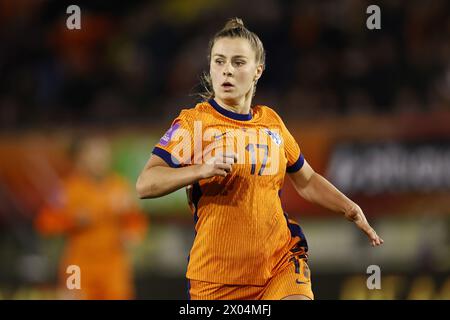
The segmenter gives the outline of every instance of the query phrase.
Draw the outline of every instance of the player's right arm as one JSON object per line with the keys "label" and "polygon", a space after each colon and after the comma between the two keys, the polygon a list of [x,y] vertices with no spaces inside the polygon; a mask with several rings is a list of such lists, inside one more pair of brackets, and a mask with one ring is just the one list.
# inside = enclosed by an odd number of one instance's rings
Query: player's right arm
{"label": "player's right arm", "polygon": [[232,171],[232,165],[238,160],[235,154],[226,154],[213,157],[209,163],[205,163],[176,168],[172,168],[163,159],[153,153],[138,178],[136,185],[136,189],[138,194],[141,199],[161,197],[188,185],[192,184],[200,180],[216,176],[225,176]]}

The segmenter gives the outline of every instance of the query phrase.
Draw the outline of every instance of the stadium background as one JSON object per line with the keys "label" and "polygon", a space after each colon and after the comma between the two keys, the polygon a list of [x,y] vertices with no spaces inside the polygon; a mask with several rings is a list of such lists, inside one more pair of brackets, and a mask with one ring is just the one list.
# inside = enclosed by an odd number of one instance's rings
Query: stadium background
{"label": "stadium background", "polygon": [[[64,238],[44,238],[32,227],[35,216],[47,197],[54,177],[61,178],[73,162],[68,153],[68,145],[81,134],[102,133],[108,136],[114,151],[114,169],[134,184],[154,145],[181,109],[195,105],[200,73],[207,68],[206,53],[209,38],[231,17],[238,16],[261,37],[267,51],[267,69],[259,82],[255,103],[264,103],[276,109],[299,142],[310,164],[359,203],[386,244],[373,250],[363,235],[342,217],[307,203],[296,194],[287,179],[282,196],[284,209],[301,224],[308,239],[314,291],[318,299],[450,299],[450,4],[447,0],[421,1],[378,1],[381,11],[381,30],[367,30],[366,25],[368,1],[230,1],[206,0],[184,1],[94,1],[0,0],[0,299],[56,298],[56,271]],[[150,225],[144,241],[131,251],[138,299],[186,299],[185,268],[194,233],[192,219],[183,189],[162,198],[138,202],[149,218]],[[81,6],[82,30],[66,29],[66,9],[71,3]],[[366,289],[366,267],[379,264],[382,274],[382,290]]]}

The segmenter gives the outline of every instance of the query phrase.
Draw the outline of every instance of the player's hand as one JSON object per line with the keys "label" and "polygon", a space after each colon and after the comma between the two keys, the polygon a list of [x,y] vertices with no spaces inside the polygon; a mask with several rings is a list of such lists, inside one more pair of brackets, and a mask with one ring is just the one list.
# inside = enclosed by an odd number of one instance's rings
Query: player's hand
{"label": "player's hand", "polygon": [[348,209],[346,213],[345,212],[345,217],[350,221],[354,222],[357,226],[360,229],[367,235],[370,241],[372,246],[378,246],[384,243],[383,239],[380,238],[375,231],[369,224],[362,210],[359,206],[355,204],[355,205]]}
{"label": "player's hand", "polygon": [[237,153],[220,153],[215,156],[210,158],[206,163],[199,165],[200,175],[202,179],[209,178],[215,176],[220,176],[225,177],[232,172],[233,165],[237,162]]}

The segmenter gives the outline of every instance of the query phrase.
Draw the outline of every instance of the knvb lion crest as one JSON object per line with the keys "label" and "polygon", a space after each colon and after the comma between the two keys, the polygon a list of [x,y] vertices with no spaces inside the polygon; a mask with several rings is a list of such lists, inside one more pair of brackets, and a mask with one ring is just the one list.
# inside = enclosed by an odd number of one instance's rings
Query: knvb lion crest
{"label": "knvb lion crest", "polygon": [[275,143],[279,146],[281,145],[282,141],[282,140],[281,136],[277,133],[270,130],[266,128],[263,129],[266,134],[269,135],[269,136],[274,142]]}

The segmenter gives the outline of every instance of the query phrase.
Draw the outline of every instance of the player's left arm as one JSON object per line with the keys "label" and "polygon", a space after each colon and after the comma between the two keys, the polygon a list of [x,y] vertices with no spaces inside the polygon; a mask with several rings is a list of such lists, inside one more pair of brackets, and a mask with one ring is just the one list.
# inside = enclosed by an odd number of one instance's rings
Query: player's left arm
{"label": "player's left arm", "polygon": [[372,246],[376,246],[380,245],[384,242],[370,225],[367,220],[361,208],[354,202],[347,197],[321,175],[315,172],[305,160],[300,170],[288,174],[297,192],[306,200],[320,205],[336,212],[341,212],[350,221],[354,222],[370,239]]}

